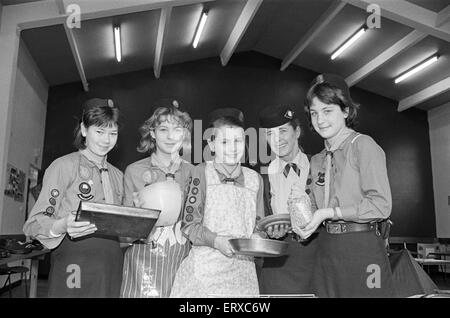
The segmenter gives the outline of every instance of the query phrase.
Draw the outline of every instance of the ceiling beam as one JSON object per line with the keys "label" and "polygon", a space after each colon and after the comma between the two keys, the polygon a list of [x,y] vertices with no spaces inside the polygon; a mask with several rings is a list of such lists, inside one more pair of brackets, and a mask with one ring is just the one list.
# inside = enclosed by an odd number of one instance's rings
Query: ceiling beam
{"label": "ceiling beam", "polygon": [[440,27],[450,21],[450,5],[447,6],[447,7],[440,11],[437,15],[436,21],[435,24],[436,27]]}
{"label": "ceiling beam", "polygon": [[236,49],[238,45],[249,25],[259,8],[263,0],[248,0],[239,17],[220,55],[222,66],[226,66],[229,60]]}
{"label": "ceiling beam", "polygon": [[[157,10],[167,7],[173,7],[198,4],[215,1],[217,0],[135,0],[122,0],[108,1],[104,0],[100,1],[91,1],[70,0],[70,4],[79,4],[82,9],[80,20],[84,21],[88,20],[128,14],[146,11]],[[20,30],[61,24],[65,22],[68,16],[66,13],[57,15],[49,13],[47,17],[45,18],[29,21],[21,21],[18,25]]]}
{"label": "ceiling beam", "polygon": [[425,33],[415,30],[414,30],[390,47],[384,51],[372,60],[355,72],[347,77],[346,81],[349,86],[353,86],[360,81],[374,72],[384,64],[394,57],[417,43],[423,39],[427,36]]}
{"label": "ceiling beam", "polygon": [[381,12],[381,16],[418,30],[427,34],[441,39],[450,42],[450,25],[443,25],[439,27],[435,25],[437,20],[438,14],[432,11],[404,0],[341,0],[347,3],[351,4],[364,10],[371,4],[379,5]]}
{"label": "ceiling beam", "polygon": [[283,60],[281,66],[280,70],[284,71],[297,57],[312,41],[331,21],[344,7],[345,3],[340,1],[336,1],[321,15],[307,32],[302,38],[288,54]]}
{"label": "ceiling beam", "polygon": [[165,47],[169,26],[172,8],[173,7],[166,7],[161,9],[157,38],[155,54],[154,67],[154,73],[156,78],[159,78],[162,66],[163,59]]}
{"label": "ceiling beam", "polygon": [[445,92],[450,90],[450,77],[448,77],[424,89],[419,92],[414,94],[399,101],[398,107],[398,111],[400,112],[417,105],[427,100]]}
{"label": "ceiling beam", "polygon": [[[63,23],[63,26],[70,46],[80,78],[85,92],[89,91],[88,85],[89,87],[86,77],[83,65],[81,58],[75,38],[74,34],[72,29],[67,26],[67,23]],[[56,4],[61,15],[66,13],[64,5],[63,0],[55,0]]]}

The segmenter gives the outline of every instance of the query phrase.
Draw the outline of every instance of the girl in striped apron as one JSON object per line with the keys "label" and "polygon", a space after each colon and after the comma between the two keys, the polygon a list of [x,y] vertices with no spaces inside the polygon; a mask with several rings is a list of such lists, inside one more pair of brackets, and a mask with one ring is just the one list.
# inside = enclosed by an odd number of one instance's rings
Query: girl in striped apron
{"label": "girl in striped apron", "polygon": [[324,221],[324,225],[318,237],[318,247],[313,277],[313,288],[319,297],[394,297],[392,274],[384,243],[383,230],[391,213],[392,203],[384,150],[370,137],[356,132],[351,128],[355,122],[358,105],[352,101],[347,84],[342,77],[332,74],[322,74],[315,79],[307,95],[307,108],[313,129],[325,140],[325,149],[311,158],[311,175],[313,179],[311,186],[312,201],[319,209],[315,212],[311,222],[302,229],[296,229],[302,237],[309,237]]}
{"label": "girl in striped apron", "polygon": [[[140,130],[142,136],[138,152],[150,153],[150,156],[133,163],[126,168],[124,179],[124,205],[132,206],[138,204],[134,198],[133,193],[138,192],[147,185],[172,178],[184,189],[193,166],[180,158],[179,152],[183,145],[190,146],[190,134],[192,127],[192,120],[188,114],[179,110],[177,101],[172,101],[168,104],[163,100],[166,104],[156,109],[153,114],[143,125]],[[131,298],[169,297],[176,272],[182,261],[189,252],[189,242],[182,234],[180,230],[181,224],[181,218],[175,224],[168,226],[161,226],[154,229],[146,242],[136,242],[127,248],[124,259],[123,276],[121,291],[121,297]]]}

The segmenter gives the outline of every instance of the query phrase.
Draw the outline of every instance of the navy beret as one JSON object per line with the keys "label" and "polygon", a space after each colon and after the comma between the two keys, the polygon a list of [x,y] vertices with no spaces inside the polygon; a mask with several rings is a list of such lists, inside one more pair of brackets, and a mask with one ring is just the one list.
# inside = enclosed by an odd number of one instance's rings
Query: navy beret
{"label": "navy beret", "polygon": [[259,119],[260,126],[264,128],[272,128],[280,126],[285,124],[289,122],[295,118],[297,118],[295,111],[294,112],[294,107],[286,105],[277,105],[275,106],[269,106],[265,108],[260,112]]}
{"label": "navy beret", "polygon": [[344,98],[351,102],[352,101],[350,93],[349,88],[344,78],[338,75],[334,74],[320,74],[312,81],[311,86],[311,87],[318,84],[325,83],[326,83],[332,86],[341,90],[343,95],[344,95]]}
{"label": "navy beret", "polygon": [[111,99],[91,98],[83,103],[83,110],[87,111],[88,110],[97,107],[114,107],[114,103]]}
{"label": "navy beret", "polygon": [[211,112],[208,116],[208,124],[211,125],[219,118],[228,117],[234,118],[239,121],[243,126],[244,124],[244,115],[241,110],[234,108],[220,108]]}
{"label": "navy beret", "polygon": [[165,107],[167,108],[174,107],[179,109],[181,106],[181,102],[175,98],[165,98],[167,97],[159,99],[152,104],[156,107]]}

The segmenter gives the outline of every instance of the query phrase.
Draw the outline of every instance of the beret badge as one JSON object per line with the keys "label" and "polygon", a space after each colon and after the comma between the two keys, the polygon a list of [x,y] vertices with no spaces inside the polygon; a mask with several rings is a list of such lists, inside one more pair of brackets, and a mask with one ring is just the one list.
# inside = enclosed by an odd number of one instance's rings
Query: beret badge
{"label": "beret badge", "polygon": [[293,119],[294,115],[294,112],[291,110],[287,110],[284,115],[285,118],[289,119]]}

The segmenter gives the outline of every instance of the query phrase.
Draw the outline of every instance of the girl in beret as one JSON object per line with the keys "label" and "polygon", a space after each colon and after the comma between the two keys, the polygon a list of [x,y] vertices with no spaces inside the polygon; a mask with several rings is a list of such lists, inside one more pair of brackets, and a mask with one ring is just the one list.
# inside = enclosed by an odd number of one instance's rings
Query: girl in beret
{"label": "girl in beret", "polygon": [[74,144],[78,151],[58,158],[46,169],[40,194],[23,229],[25,234],[37,239],[46,247],[53,250],[51,254],[51,266],[49,276],[49,297],[119,297],[123,255],[118,240],[90,236],[96,231],[95,225],[85,222],[75,221],[75,214],[81,200],[113,204],[121,204],[123,195],[122,172],[107,161],[107,155],[117,143],[119,124],[119,111],[110,100],[98,99],[89,99],[84,105],[81,120],[75,131],[75,140]]}
{"label": "girl in beret", "polygon": [[[137,151],[149,154],[149,156],[131,164],[125,169],[124,184],[125,193],[124,205],[131,206],[135,205],[139,206],[143,203],[134,194],[148,185],[167,180],[175,180],[180,186],[184,190],[193,166],[180,157],[181,148],[185,151],[190,147],[190,139],[192,127],[192,121],[188,113],[180,110],[178,101],[170,99],[164,99],[157,102],[158,107],[140,128],[141,140]],[[187,255],[189,251],[189,241],[181,234],[181,209],[180,218],[174,225],[155,227],[146,242],[138,241],[128,248],[125,254],[121,292],[121,297],[131,298],[169,297],[176,272],[181,262]],[[179,199],[184,201],[184,197]]]}
{"label": "girl in beret", "polygon": [[391,194],[387,172],[385,154],[381,147],[370,137],[353,130],[356,118],[358,106],[352,99],[347,85],[342,77],[331,74],[324,74],[318,76],[313,82],[307,94],[306,108],[313,128],[324,140],[325,149],[311,158],[311,175],[313,179],[311,196],[313,205],[318,208],[309,224],[301,229],[295,229],[302,237],[307,238],[324,222],[325,227],[320,230],[313,280],[314,289],[319,297],[388,297],[393,296],[392,274],[384,242],[383,234],[392,206]]}
{"label": "girl in beret", "polygon": [[263,212],[263,186],[261,176],[253,170],[241,166],[241,160],[244,156],[245,140],[243,118],[242,112],[236,109],[225,108],[214,111],[210,116],[210,124],[212,128],[212,135],[208,141],[210,149],[215,153],[213,161],[209,161],[195,167],[190,179],[189,192],[184,211],[183,226],[182,230],[192,243],[191,251],[178,270],[170,297],[251,296],[260,295],[253,257],[235,254],[229,240],[235,238],[249,238],[256,235],[255,226],[257,215]]}

